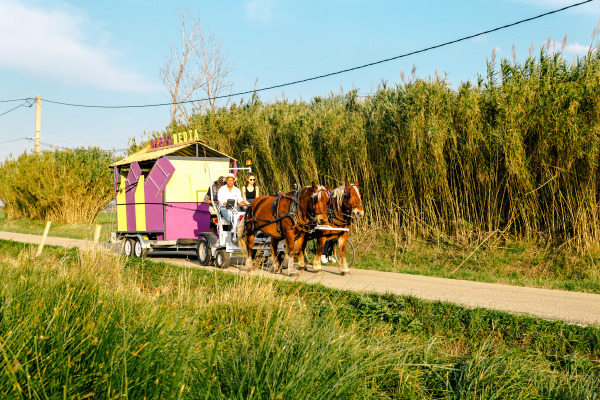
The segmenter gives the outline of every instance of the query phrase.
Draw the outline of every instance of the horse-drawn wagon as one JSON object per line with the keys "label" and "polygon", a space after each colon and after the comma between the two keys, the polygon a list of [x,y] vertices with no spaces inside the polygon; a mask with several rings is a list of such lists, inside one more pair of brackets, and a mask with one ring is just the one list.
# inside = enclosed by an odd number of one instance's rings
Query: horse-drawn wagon
{"label": "horse-drawn wagon", "polygon": [[214,265],[225,269],[229,264],[232,253],[237,252],[247,255],[246,266],[249,270],[254,268],[253,260],[257,255],[267,258],[271,256],[275,273],[287,266],[290,274],[295,273],[294,259],[298,260],[298,267],[305,270],[304,255],[307,240],[312,238],[317,240],[313,270],[318,273],[321,269],[320,258],[325,240],[337,237],[341,254],[340,270],[343,275],[349,273],[345,257],[345,245],[353,215],[362,216],[362,195],[355,184],[335,189],[331,200],[326,188],[314,184],[292,192],[256,198],[247,213],[234,206],[228,210],[228,221],[218,212],[212,213],[208,203],[204,201],[207,192],[214,203],[212,184],[218,176],[245,170],[251,173],[251,168],[238,168],[235,159],[208,146],[199,139],[196,132],[188,132],[154,140],[140,151],[113,164],[117,217],[117,231],[112,233],[113,242],[122,244],[125,256],[141,257],[154,251],[195,251],[200,265]]}
{"label": "horse-drawn wagon", "polygon": [[[213,215],[204,199],[213,182],[218,176],[251,168],[238,168],[235,159],[208,146],[199,139],[196,132],[188,132],[154,140],[140,151],[111,165],[114,170],[114,184],[116,201],[117,229],[112,235],[113,242],[122,243],[125,256],[141,257],[152,251],[195,251],[202,266],[214,262],[217,267],[227,267],[232,253],[239,250],[236,244],[234,227],[217,213]],[[255,252],[265,251],[268,257],[268,239],[263,237],[256,243]],[[239,210],[233,210],[236,219]]]}

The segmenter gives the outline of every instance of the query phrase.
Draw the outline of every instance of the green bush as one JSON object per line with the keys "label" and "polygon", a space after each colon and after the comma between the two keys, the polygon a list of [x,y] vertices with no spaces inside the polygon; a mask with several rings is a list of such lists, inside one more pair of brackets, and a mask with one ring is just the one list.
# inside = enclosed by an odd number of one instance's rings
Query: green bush
{"label": "green bush", "polygon": [[7,218],[27,218],[69,223],[92,223],[100,212],[114,195],[112,172],[107,166],[116,160],[112,154],[99,148],[91,147],[65,150],[45,151],[38,155],[24,153],[16,159],[10,158],[0,165],[0,198],[5,204],[5,210]]}

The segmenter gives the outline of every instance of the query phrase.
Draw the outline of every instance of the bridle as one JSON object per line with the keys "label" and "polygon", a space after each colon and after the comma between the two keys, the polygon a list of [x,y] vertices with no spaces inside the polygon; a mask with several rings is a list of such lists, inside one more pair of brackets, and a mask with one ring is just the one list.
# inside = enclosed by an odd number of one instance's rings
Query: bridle
{"label": "bridle", "polygon": [[[335,211],[335,206],[332,201],[328,208],[328,215],[331,220],[337,221],[343,225],[348,225],[352,223],[354,210],[362,206],[362,199],[363,197],[359,190],[358,185],[352,183],[344,192],[341,203],[339,206],[339,211]],[[356,191],[359,193],[360,203],[353,207],[350,201],[352,188],[356,188]],[[347,213],[343,212],[343,207],[346,203],[349,207],[351,212]],[[338,212],[341,214],[344,219],[341,219],[337,216]]]}
{"label": "bridle", "polygon": [[[313,203],[314,214],[311,216],[307,207],[307,212],[312,220],[315,221],[318,215],[329,215],[328,211],[329,207],[332,203],[331,198],[329,197],[327,189],[321,187],[311,195],[312,205]],[[325,212],[316,212],[316,206],[319,200],[320,192],[324,192],[325,196],[327,196],[327,200],[326,207],[327,205]]]}

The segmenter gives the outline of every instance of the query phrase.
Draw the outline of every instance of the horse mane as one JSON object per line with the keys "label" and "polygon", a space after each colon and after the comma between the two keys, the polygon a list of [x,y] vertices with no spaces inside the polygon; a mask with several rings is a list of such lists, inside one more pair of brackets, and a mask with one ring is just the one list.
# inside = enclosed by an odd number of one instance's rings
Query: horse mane
{"label": "horse mane", "polygon": [[333,190],[332,197],[335,201],[338,207],[340,207],[343,202],[343,198],[345,193],[345,187],[346,186],[342,185]]}

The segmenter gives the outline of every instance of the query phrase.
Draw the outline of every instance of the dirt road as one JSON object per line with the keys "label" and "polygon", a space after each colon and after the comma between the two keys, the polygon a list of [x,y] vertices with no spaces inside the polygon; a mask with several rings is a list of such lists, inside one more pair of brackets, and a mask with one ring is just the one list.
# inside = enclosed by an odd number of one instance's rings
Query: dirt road
{"label": "dirt road", "polygon": [[[412,275],[365,270],[352,269],[352,276],[345,277],[340,276],[337,268],[324,267],[324,273],[319,275],[306,270],[297,278],[291,278],[280,275],[274,275],[267,270],[256,271],[252,274],[270,276],[276,279],[296,279],[309,283],[320,283],[328,287],[346,290],[379,293],[392,293],[398,295],[411,295],[424,300],[449,302],[471,308],[479,307],[513,313],[529,315],[551,320],[559,320],[575,324],[600,326],[600,295],[554,290],[532,288]],[[163,257],[168,253],[157,253],[151,257],[158,261],[162,261],[181,266],[214,270],[214,267],[200,267],[192,253],[176,256]],[[46,245],[69,247],[82,247],[91,246],[90,242],[82,240],[52,237],[47,237]],[[42,236],[4,232],[0,232],[0,239],[36,244],[40,242]],[[247,273],[242,269],[243,258],[232,258],[232,265],[226,271],[233,273]]]}

